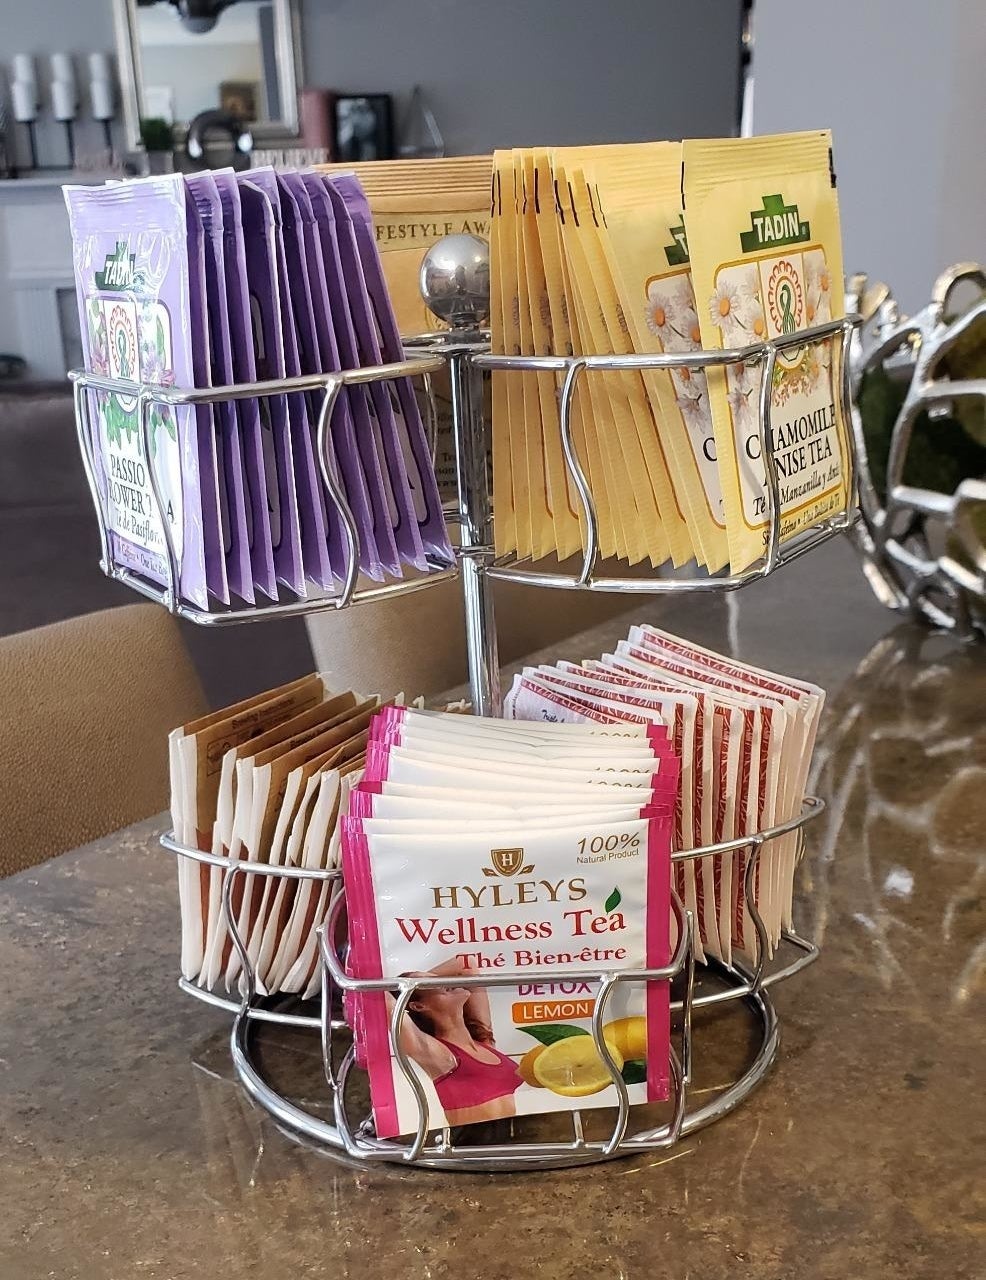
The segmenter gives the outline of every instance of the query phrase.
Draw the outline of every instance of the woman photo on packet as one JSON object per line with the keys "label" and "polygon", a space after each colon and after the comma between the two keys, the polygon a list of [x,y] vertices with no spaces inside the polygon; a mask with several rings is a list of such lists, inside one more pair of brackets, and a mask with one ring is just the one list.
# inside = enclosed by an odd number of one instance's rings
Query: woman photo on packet
{"label": "woman photo on packet", "polygon": [[[514,1060],[497,1050],[493,1038],[489,1000],[485,990],[452,985],[419,989],[410,1001],[398,1036],[403,1051],[431,1079],[448,1124],[454,1127],[511,1117],[516,1114],[514,1095],[523,1082]],[[469,970],[456,958],[427,971],[408,972],[402,977],[464,976]],[[391,1013],[396,1001],[387,993],[388,1008]]]}

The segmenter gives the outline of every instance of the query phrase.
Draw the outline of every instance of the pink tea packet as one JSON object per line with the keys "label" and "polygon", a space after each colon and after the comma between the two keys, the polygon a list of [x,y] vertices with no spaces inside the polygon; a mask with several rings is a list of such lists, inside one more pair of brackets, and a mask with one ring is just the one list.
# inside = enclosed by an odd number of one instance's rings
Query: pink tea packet
{"label": "pink tea packet", "polygon": [[[451,723],[469,717],[413,718],[409,722],[440,737],[447,724],[450,742],[470,741],[472,769],[444,770],[417,756],[427,774],[395,793],[389,776],[365,777],[351,793],[349,815],[342,819],[342,856],[350,930],[349,968],[357,977],[448,976],[447,994],[429,1017],[431,995],[419,988],[399,1029],[400,1043],[425,1091],[429,1129],[547,1111],[613,1106],[612,1077],[589,1034],[600,974],[609,969],[659,968],[669,963],[671,947],[670,801],[666,798],[636,811],[628,788],[587,786],[578,751],[596,730],[597,772],[608,772],[607,749],[627,741],[619,725],[611,742],[608,727],[539,724],[519,733],[511,722],[472,722],[469,729]],[[638,981],[615,986],[602,1028],[607,1049],[635,1104],[665,1098],[669,1090],[670,1015],[668,982]],[[367,1066],[378,1136],[414,1132],[418,1114],[414,1092],[398,1066],[388,1033],[394,998],[381,992],[346,1001],[359,1061]],[[487,795],[509,795],[488,786],[487,760],[498,737],[518,752],[517,775],[500,774],[510,788],[522,786],[535,736],[555,752],[556,769],[518,806],[503,798],[503,813],[465,816],[469,805]],[[366,774],[386,774],[401,747],[384,744],[377,717]],[[576,1000],[554,1001],[553,974],[587,969]],[[467,1040],[446,1026],[446,1012],[474,1038],[469,1055],[490,1070],[466,1072],[455,1048]],[[508,986],[459,988],[457,976],[477,977],[485,970],[511,977]],[[384,819],[370,816],[375,797],[401,794],[402,811]],[[558,745],[576,746],[569,786]],[[448,795],[446,818],[434,811],[438,793]],[[647,744],[646,731],[626,726],[639,744]],[[544,813],[546,792],[559,801]],[[465,776],[464,786],[449,780],[452,772]],[[391,729],[404,718],[386,715]],[[371,767],[371,749],[383,758]]]}
{"label": "pink tea packet", "polygon": [[[64,187],[71,228],[81,333],[87,371],[121,379],[182,386],[207,385],[208,357],[204,294],[204,247],[200,228],[181,177],[173,176],[95,187]],[[216,443],[209,406],[167,406],[152,402],[149,411],[149,451],[178,568],[178,591],[202,610],[209,608],[209,595],[228,601],[219,507]],[[138,397],[116,392],[88,392],[96,484],[102,503],[112,561],[162,585],[168,583],[166,544],[139,442]]]}

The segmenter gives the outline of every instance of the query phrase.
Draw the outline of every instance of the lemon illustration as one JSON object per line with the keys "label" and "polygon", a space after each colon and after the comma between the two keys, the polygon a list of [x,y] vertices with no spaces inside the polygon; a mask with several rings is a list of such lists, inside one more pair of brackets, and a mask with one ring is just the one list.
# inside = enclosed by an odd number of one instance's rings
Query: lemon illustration
{"label": "lemon illustration", "polygon": [[[611,1076],[590,1035],[568,1036],[545,1047],[532,1064],[533,1075],[541,1085],[562,1096],[571,1097],[584,1097],[600,1092],[612,1083]],[[607,1037],[606,1042],[618,1070],[622,1069],[624,1059],[616,1045]]]}
{"label": "lemon illustration", "polygon": [[544,1053],[546,1046],[539,1043],[526,1053],[520,1060],[518,1064],[518,1072],[525,1083],[534,1088],[541,1088],[545,1087],[534,1076],[534,1063]]}
{"label": "lemon illustration", "polygon": [[603,1034],[605,1039],[616,1046],[625,1061],[646,1059],[647,1049],[646,1018],[641,1015],[627,1017],[610,1022],[603,1027]]}

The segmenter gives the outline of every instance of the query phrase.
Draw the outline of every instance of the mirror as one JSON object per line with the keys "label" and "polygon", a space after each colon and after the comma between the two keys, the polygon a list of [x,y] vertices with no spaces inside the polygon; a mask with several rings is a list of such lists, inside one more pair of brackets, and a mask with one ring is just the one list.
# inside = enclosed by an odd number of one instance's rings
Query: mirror
{"label": "mirror", "polygon": [[258,140],[276,142],[298,136],[297,94],[300,72],[296,34],[295,0],[115,0],[121,87],[128,148],[139,146],[140,118],[161,117],[174,126],[177,143],[185,137],[189,122],[204,110],[221,110],[241,120]]}

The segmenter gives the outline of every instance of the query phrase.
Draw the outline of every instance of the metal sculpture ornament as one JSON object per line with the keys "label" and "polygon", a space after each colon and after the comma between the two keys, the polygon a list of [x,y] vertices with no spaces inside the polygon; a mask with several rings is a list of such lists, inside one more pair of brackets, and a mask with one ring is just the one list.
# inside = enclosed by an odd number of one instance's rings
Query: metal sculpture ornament
{"label": "metal sculpture ornament", "polygon": [[846,311],[858,311],[864,319],[852,338],[850,361],[862,517],[850,534],[860,554],[867,579],[880,601],[892,609],[912,612],[934,626],[981,638],[986,637],[986,268],[964,262],[948,269],[936,281],[929,304],[911,317],[902,317],[889,289],[858,274],[847,282]]}

